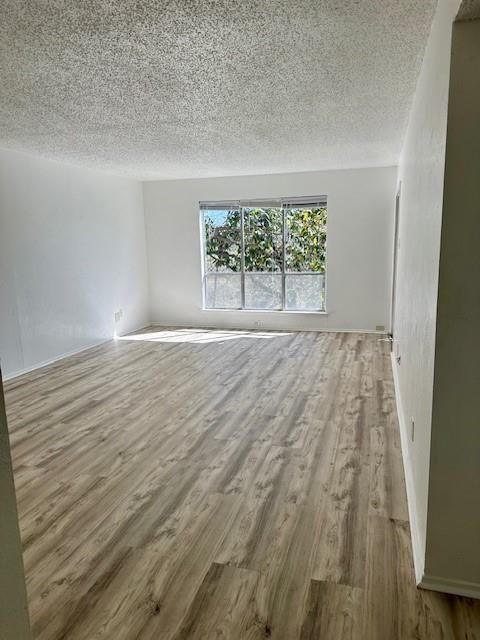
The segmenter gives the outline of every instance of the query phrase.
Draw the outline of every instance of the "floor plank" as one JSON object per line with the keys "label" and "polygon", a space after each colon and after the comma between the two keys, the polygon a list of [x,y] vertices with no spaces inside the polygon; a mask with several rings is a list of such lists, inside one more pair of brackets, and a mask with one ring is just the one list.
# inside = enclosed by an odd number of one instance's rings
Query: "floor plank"
{"label": "floor plank", "polygon": [[414,588],[414,575],[408,522],[373,515],[369,517],[368,530],[367,577],[363,606],[363,638],[370,640],[378,640],[386,638],[411,640],[427,638],[454,640],[480,638],[480,602],[439,593]]}
{"label": "floor plank", "polygon": [[255,615],[254,606],[254,595],[259,577],[258,573],[235,567],[213,563],[210,568],[186,616],[182,627],[175,640],[198,640],[208,638],[221,638],[226,640],[238,638],[244,638],[248,640],[263,639],[269,631]]}
{"label": "floor plank", "polygon": [[363,590],[333,583],[311,580],[306,614],[301,633],[301,640],[359,640],[359,624],[361,620],[361,607]]}

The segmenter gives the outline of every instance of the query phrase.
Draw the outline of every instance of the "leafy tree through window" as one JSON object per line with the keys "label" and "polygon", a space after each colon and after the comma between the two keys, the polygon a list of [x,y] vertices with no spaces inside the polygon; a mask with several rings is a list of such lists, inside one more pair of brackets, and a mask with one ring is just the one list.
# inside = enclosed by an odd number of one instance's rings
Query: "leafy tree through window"
{"label": "leafy tree through window", "polygon": [[201,203],[204,257],[205,308],[284,310],[325,311],[326,244],[326,229],[327,211],[325,198],[311,199],[303,201],[236,203]]}

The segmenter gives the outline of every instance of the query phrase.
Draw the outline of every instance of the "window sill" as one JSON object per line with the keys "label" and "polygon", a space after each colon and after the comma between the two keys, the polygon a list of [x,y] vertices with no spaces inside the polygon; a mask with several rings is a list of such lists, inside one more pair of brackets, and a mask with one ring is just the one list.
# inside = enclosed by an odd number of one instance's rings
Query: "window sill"
{"label": "window sill", "polygon": [[209,308],[204,308],[201,309],[202,312],[215,313],[238,313],[271,314],[279,314],[286,315],[284,314],[303,315],[320,315],[327,316],[329,311],[320,311],[292,310],[277,310],[269,309],[271,310],[251,309],[231,309]]}

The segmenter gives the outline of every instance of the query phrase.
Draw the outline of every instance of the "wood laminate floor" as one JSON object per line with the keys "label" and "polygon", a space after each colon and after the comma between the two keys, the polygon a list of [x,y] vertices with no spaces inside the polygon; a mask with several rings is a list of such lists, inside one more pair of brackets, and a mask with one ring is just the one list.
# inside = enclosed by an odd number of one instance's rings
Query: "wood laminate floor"
{"label": "wood laminate floor", "polygon": [[416,589],[414,580],[405,490],[388,346],[375,335],[332,333],[258,333],[152,329],[150,333],[107,343],[8,382],[6,393],[33,632],[37,640],[180,640],[213,639],[341,640],[480,639],[480,602]]}

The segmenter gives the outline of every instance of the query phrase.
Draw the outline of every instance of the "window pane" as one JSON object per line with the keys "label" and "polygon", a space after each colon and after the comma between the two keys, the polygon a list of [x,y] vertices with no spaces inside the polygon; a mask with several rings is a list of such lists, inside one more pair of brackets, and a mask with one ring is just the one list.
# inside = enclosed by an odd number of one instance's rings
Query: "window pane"
{"label": "window pane", "polygon": [[277,207],[247,207],[243,209],[244,219],[245,272],[277,272],[282,270],[283,258],[283,218],[281,206]]}
{"label": "window pane", "polygon": [[239,272],[241,269],[241,214],[239,210],[206,210],[203,214],[205,239],[205,268],[206,272]]}
{"label": "window pane", "polygon": [[315,208],[289,208],[286,212],[286,271],[293,272],[310,272],[325,273],[326,243],[326,226],[327,210],[323,207]]}
{"label": "window pane", "polygon": [[205,308],[233,309],[237,309],[241,308],[241,273],[209,273],[205,275]]}
{"label": "window pane", "polygon": [[245,307],[249,309],[282,309],[282,278],[281,274],[262,273],[245,273]]}
{"label": "window pane", "polygon": [[287,274],[285,283],[286,293],[286,309],[293,310],[325,310],[325,276],[322,274]]}

